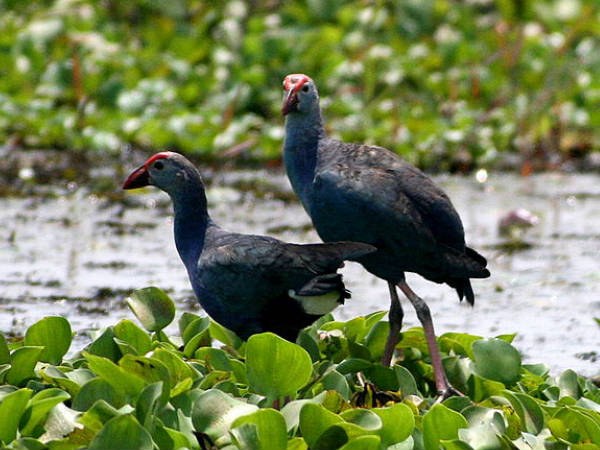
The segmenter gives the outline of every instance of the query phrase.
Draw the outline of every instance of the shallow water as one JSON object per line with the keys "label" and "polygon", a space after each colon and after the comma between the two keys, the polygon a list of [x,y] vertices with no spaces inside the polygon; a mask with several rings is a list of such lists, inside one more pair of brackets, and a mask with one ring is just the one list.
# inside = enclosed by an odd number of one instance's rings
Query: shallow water
{"label": "shallow water", "polygon": [[[600,328],[593,319],[600,315],[600,183],[596,175],[543,174],[525,178],[509,175],[491,175],[486,183],[480,184],[471,177],[443,177],[437,179],[452,199],[464,222],[468,244],[476,248],[488,258],[492,278],[473,281],[477,304],[472,308],[457,301],[455,292],[445,285],[437,285],[412,274],[408,274],[408,282],[428,303],[432,311],[437,333],[456,331],[489,336],[518,332],[514,343],[522,351],[527,362],[545,362],[556,373],[569,367],[587,375],[597,375],[600,367],[594,360],[595,352],[600,352]],[[18,335],[39,318],[52,314],[65,315],[78,333],[75,347],[89,340],[88,333],[124,318],[134,319],[123,301],[130,290],[154,284],[170,292],[179,305],[179,312],[199,310],[174,247],[170,204],[166,195],[154,189],[129,193],[121,200],[111,200],[72,186],[53,198],[0,198],[0,332]],[[293,197],[286,179],[279,171],[225,172],[213,177],[208,193],[212,217],[219,223],[230,230],[271,235],[293,242],[318,242],[307,216]],[[388,307],[387,284],[366,273],[359,264],[349,263],[344,270],[346,282],[354,297],[335,313],[342,320]],[[497,223],[502,214],[514,208],[527,208],[540,217],[540,223],[524,235],[531,248],[513,253],[500,249]],[[409,303],[405,300],[405,327],[417,325],[418,321]]]}

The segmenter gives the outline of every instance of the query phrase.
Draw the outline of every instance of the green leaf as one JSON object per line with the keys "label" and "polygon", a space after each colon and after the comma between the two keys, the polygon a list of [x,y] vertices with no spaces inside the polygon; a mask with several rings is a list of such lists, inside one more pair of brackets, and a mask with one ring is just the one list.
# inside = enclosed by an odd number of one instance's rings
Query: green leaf
{"label": "green leaf", "polygon": [[354,358],[345,359],[337,365],[336,370],[340,373],[344,375],[350,373],[354,373],[362,371],[372,366],[373,363],[369,361],[364,359]]}
{"label": "green leaf", "polygon": [[6,340],[3,334],[1,332],[0,334],[0,365],[5,364],[9,364],[10,362],[10,351],[7,344]]}
{"label": "green leaf", "polygon": [[235,433],[237,441],[243,444],[246,438],[245,433],[242,429],[236,432],[237,427],[250,424],[255,426],[258,446],[241,445],[240,448],[255,448],[258,450],[285,449],[287,445],[287,435],[286,424],[284,418],[280,412],[273,409],[261,409],[251,414],[237,418],[232,425],[232,433]]}
{"label": "green leaf", "polygon": [[379,416],[382,422],[382,427],[378,434],[384,447],[388,447],[391,445],[404,441],[410,436],[414,429],[415,425],[415,421],[413,413],[411,409],[408,405],[401,403],[397,403],[390,407],[372,409],[371,411]]}
{"label": "green leaf", "polygon": [[316,448],[315,445],[318,440],[325,430],[329,428],[332,425],[343,422],[343,419],[339,416],[327,410],[322,406],[311,403],[307,403],[300,409],[300,418],[299,427],[302,435],[310,448]]}
{"label": "green leaf", "polygon": [[246,346],[246,367],[249,386],[253,391],[267,396],[272,399],[289,395],[293,395],[308,382],[312,373],[312,362],[307,352],[301,347],[287,341],[272,333],[260,333],[250,337]]}
{"label": "green leaf", "polygon": [[237,349],[241,346],[243,341],[233,332],[227,329],[215,321],[211,320],[209,330],[210,328],[210,334],[212,338],[217,340],[230,347]]}
{"label": "green leaf", "polygon": [[591,442],[600,446],[600,425],[585,414],[576,410],[568,406],[559,410],[548,423],[549,428],[555,437],[571,443],[580,443]]}
{"label": "green leaf", "polygon": [[438,449],[440,444],[440,440],[450,440],[458,438],[458,430],[461,428],[467,428],[468,424],[465,418],[460,414],[448,408],[441,404],[435,404],[423,417],[423,438],[426,449]]}
{"label": "green leaf", "polygon": [[21,385],[24,381],[35,377],[34,369],[36,364],[39,360],[40,355],[44,349],[44,347],[36,346],[23,346],[13,351],[11,355],[11,367],[6,376],[7,383],[17,386]]}
{"label": "green leaf", "polygon": [[154,415],[157,409],[160,405],[159,399],[160,399],[163,389],[163,381],[158,381],[145,387],[138,398],[136,405],[136,412],[135,410],[136,417],[139,423],[146,428],[149,429]]}
{"label": "green leaf", "polygon": [[340,450],[379,450],[381,442],[380,438],[378,436],[370,435],[366,435],[362,436],[359,436],[351,440],[338,449]]}
{"label": "green leaf", "polygon": [[460,440],[465,442],[475,449],[482,450],[496,450],[506,448],[502,444],[498,437],[496,428],[490,423],[483,423],[464,429],[460,429],[458,432]]}
{"label": "green leaf", "polygon": [[97,338],[84,349],[87,353],[108,358],[115,363],[121,358],[123,354],[115,340],[114,328],[112,326],[106,328]]}
{"label": "green leaf", "polygon": [[83,354],[87,361],[90,369],[114,388],[116,392],[128,398],[133,398],[137,397],[145,385],[144,380],[138,376],[127,371],[115,364],[107,358],[89,354],[85,352]]}
{"label": "green leaf", "polygon": [[134,417],[129,415],[122,415],[110,419],[92,440],[88,448],[90,450],[103,450],[107,449],[116,450],[153,450],[153,439],[146,429],[142,427]]}
{"label": "green leaf", "polygon": [[72,332],[70,324],[64,317],[56,316],[50,316],[42,319],[31,326],[27,329],[24,340],[24,346],[44,346],[45,348],[39,357],[39,360],[56,365],[60,363],[70,347],[72,339]]}
{"label": "green leaf", "polygon": [[192,419],[194,428],[197,432],[206,434],[214,441],[226,434],[235,420],[239,417],[255,412],[258,407],[234,398],[219,390],[215,389],[210,389],[198,396],[194,403],[192,413]]}
{"label": "green leaf", "polygon": [[576,399],[580,398],[581,395],[578,380],[578,376],[573,370],[567,369],[559,376],[557,380],[557,384],[560,389],[560,398],[567,396]]}
{"label": "green leaf", "polygon": [[111,405],[116,408],[120,408],[126,403],[126,399],[124,393],[120,393],[108,382],[101,378],[94,378],[83,385],[73,400],[72,404],[72,408],[78,411],[86,411],[98,400],[102,399]]}
{"label": "green leaf", "polygon": [[168,326],[173,320],[175,316],[175,305],[171,298],[162,290],[156,287],[149,287],[134,291],[127,300],[127,304],[147,331],[159,331]]}
{"label": "green leaf", "polygon": [[544,415],[542,410],[536,401],[531,397],[525,394],[512,392],[507,390],[501,392],[501,395],[508,399],[511,405],[521,420],[522,426],[529,433],[536,435],[544,428]]}
{"label": "green leaf", "polygon": [[21,435],[26,436],[39,437],[44,431],[43,425],[51,409],[66,400],[70,399],[70,395],[66,392],[60,389],[54,388],[50,388],[41,391],[35,394],[31,399],[27,408],[23,414],[20,426]]}
{"label": "green leaf", "polygon": [[13,441],[16,437],[17,429],[23,413],[32,394],[31,389],[19,389],[2,397],[0,401],[0,416],[3,420],[0,420],[0,442],[7,444]]}
{"label": "green leaf", "polygon": [[135,351],[137,355],[143,355],[152,350],[152,342],[150,336],[143,330],[128,319],[124,319],[114,326],[114,331],[115,337],[131,346]]}
{"label": "green leaf", "polygon": [[508,343],[502,340],[496,339],[487,339],[473,342],[473,352],[476,372],[482,377],[501,382],[508,387],[520,379],[521,357],[518,351]]}
{"label": "green leaf", "polygon": [[182,357],[173,351],[162,348],[158,348],[152,353],[152,358],[161,361],[168,370],[171,380],[171,385],[173,386],[182,381],[189,378],[194,379],[198,379],[198,373],[192,369],[190,365],[186,364]]}

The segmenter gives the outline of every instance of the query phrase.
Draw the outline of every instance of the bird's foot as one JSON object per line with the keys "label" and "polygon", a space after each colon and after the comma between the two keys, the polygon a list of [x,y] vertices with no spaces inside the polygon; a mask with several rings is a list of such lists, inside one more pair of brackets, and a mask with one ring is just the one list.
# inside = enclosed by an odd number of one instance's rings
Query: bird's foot
{"label": "bird's foot", "polygon": [[455,388],[449,383],[447,383],[446,387],[442,389],[439,389],[437,393],[438,395],[437,399],[435,400],[435,404],[440,403],[449,398],[455,396],[461,397],[465,397],[467,396]]}

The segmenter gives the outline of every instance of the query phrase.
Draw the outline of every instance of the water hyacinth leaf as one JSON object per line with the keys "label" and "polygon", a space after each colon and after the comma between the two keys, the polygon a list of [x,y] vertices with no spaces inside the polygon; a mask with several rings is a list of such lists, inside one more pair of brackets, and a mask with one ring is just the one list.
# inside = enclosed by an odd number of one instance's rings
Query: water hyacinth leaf
{"label": "water hyacinth leaf", "polygon": [[435,449],[439,448],[440,440],[452,440],[458,438],[458,430],[461,428],[467,428],[468,424],[465,418],[460,414],[452,410],[441,404],[436,404],[423,416],[423,436],[425,448],[430,449]]}
{"label": "water hyacinth leaf", "polygon": [[350,442],[360,436],[369,435],[373,435],[373,432],[353,423],[342,422],[331,426],[324,431],[319,437],[317,441],[314,445],[314,448],[321,448],[325,449],[341,447],[348,442]]}
{"label": "water hyacinth leaf", "polygon": [[520,379],[521,359],[520,353],[508,343],[499,339],[487,339],[475,341],[472,346],[476,372],[481,376],[488,379],[500,382],[508,386],[512,385]]}
{"label": "water hyacinth leaf", "polygon": [[559,410],[548,423],[548,426],[554,436],[559,439],[562,439],[573,444],[581,444],[589,442],[600,446],[600,425],[589,416],[568,406]]}
{"label": "water hyacinth leaf", "polygon": [[480,450],[494,450],[506,449],[511,448],[504,446],[498,437],[496,428],[491,423],[481,423],[458,431],[460,440],[469,444],[472,448]]}
{"label": "water hyacinth leaf", "polygon": [[303,438],[299,437],[295,437],[288,440],[286,449],[284,450],[308,450],[308,446]]}
{"label": "water hyacinth leaf", "polygon": [[350,409],[342,412],[338,415],[345,421],[359,426],[362,428],[372,431],[376,431],[381,429],[382,425],[382,421],[380,417],[374,412],[370,410],[366,409],[358,408]]}
{"label": "water hyacinth leaf", "polygon": [[6,339],[2,333],[0,333],[0,365],[5,364],[9,364],[10,362],[10,351],[7,344]]}
{"label": "water hyacinth leaf", "polygon": [[210,326],[209,328],[211,337],[217,340],[230,347],[237,349],[241,346],[243,342],[236,334],[214,321],[210,319]]}
{"label": "water hyacinth leaf", "polygon": [[473,405],[465,408],[461,413],[467,420],[470,426],[474,426],[486,423],[492,423],[499,433],[504,433],[506,429],[505,423],[502,414],[496,409]]}
{"label": "water hyacinth leaf", "polygon": [[383,366],[379,364],[374,364],[369,368],[364,371],[369,380],[374,384],[381,390],[396,391],[399,389],[399,385],[397,376],[394,368],[388,367]]}
{"label": "water hyacinth leaf", "polygon": [[366,435],[357,437],[351,440],[338,449],[343,450],[379,450],[381,444],[381,440],[378,436],[372,435]]}
{"label": "water hyacinth leaf", "polygon": [[333,390],[338,392],[345,400],[349,400],[351,394],[351,390],[345,377],[338,372],[334,370],[325,375],[320,383],[325,390]]}
{"label": "water hyacinth leaf", "polygon": [[336,370],[340,373],[344,375],[350,373],[354,373],[362,371],[372,366],[373,363],[367,360],[358,358],[349,358],[345,359],[337,365]]}
{"label": "water hyacinth leaf", "polygon": [[168,370],[170,375],[171,383],[173,386],[182,381],[189,378],[193,380],[197,379],[199,375],[191,366],[185,363],[181,356],[174,352],[163,348],[157,348],[152,354],[152,358],[161,361]]}
{"label": "water hyacinth leaf", "polygon": [[401,339],[396,346],[396,348],[416,348],[420,351],[425,354],[429,354],[428,345],[422,328],[418,327],[414,327],[404,331],[401,334]]}
{"label": "water hyacinth leaf", "polygon": [[[243,446],[240,448],[255,448],[258,450],[280,449],[285,449],[287,445],[287,432],[285,420],[283,416],[280,412],[273,409],[261,409],[248,415],[237,418],[232,425],[232,433],[236,433],[236,428],[246,425],[254,425],[255,427],[258,446]],[[244,442],[246,433],[241,430],[236,438],[239,441]]]}
{"label": "water hyacinth leaf", "polygon": [[143,330],[136,325],[131,321],[127,319],[123,319],[118,324],[114,326],[114,331],[115,337],[131,346],[135,350],[135,354],[139,355],[143,355],[152,350],[152,342],[150,336]]}
{"label": "water hyacinth leaf", "polygon": [[16,437],[18,426],[23,413],[32,394],[31,389],[20,389],[4,396],[0,401],[0,416],[3,420],[0,420],[0,442],[7,444],[13,441]]}
{"label": "water hyacinth leaf", "polygon": [[441,440],[440,443],[441,444],[443,449],[446,450],[475,450],[469,444],[463,441],[458,439],[453,439],[455,440]]}
{"label": "water hyacinth leaf", "polygon": [[293,395],[308,382],[312,373],[312,361],[305,349],[289,342],[272,333],[260,333],[250,337],[246,345],[246,366],[249,385],[252,390],[273,399],[289,395]]}
{"label": "water hyacinth leaf", "polygon": [[52,377],[47,375],[47,369],[43,371],[40,371],[42,379],[47,383],[52,384],[65,391],[68,392],[71,397],[75,397],[81,389],[80,385],[66,377]]}
{"label": "water hyacinth leaf", "polygon": [[159,331],[168,326],[173,320],[175,316],[175,306],[173,300],[162,290],[156,287],[148,287],[134,291],[127,300],[127,303],[144,328],[149,331]]}
{"label": "water hyacinth leaf", "polygon": [[542,410],[536,401],[531,397],[525,394],[517,393],[506,390],[501,392],[501,395],[507,399],[512,407],[519,417],[524,430],[532,434],[536,435],[544,428],[544,415]]}
{"label": "water hyacinth leaf", "polygon": [[72,404],[72,408],[78,411],[86,411],[97,401],[101,399],[105,401],[117,409],[123,406],[126,402],[126,398],[122,393],[118,393],[114,387],[102,378],[94,378],[83,385],[73,400]]}
{"label": "water hyacinth leaf", "polygon": [[138,421],[141,425],[150,430],[150,425],[157,408],[160,404],[159,400],[163,389],[163,381],[158,381],[147,386],[143,389],[138,398],[136,404],[136,409],[135,414]]}
{"label": "water hyacinth leaf", "polygon": [[198,319],[201,319],[201,317],[195,314],[187,312],[183,312],[178,321],[179,334],[183,337],[184,333],[186,329],[190,324]]}
{"label": "water hyacinth leaf", "polygon": [[467,384],[467,391],[472,399],[477,402],[494,395],[498,394],[504,390],[504,384],[500,382],[481,377],[473,373],[469,378]]}
{"label": "water hyacinth leaf", "polygon": [[317,342],[310,334],[307,330],[302,330],[299,334],[296,343],[306,350],[309,354],[313,362],[316,362],[320,360],[320,352],[319,347]]}
{"label": "water hyacinth leaf", "polygon": [[123,355],[118,345],[115,341],[115,336],[114,329],[112,326],[106,328],[97,338],[84,349],[87,353],[107,358],[116,363]]}
{"label": "water hyacinth leaf", "polygon": [[210,389],[200,395],[195,399],[192,410],[192,421],[196,432],[206,434],[214,441],[223,436],[228,432],[233,422],[239,417],[250,414],[258,410],[257,406],[242,401],[234,398],[227,394],[217,389]]}
{"label": "water hyacinth leaf", "polygon": [[463,333],[448,332],[441,335],[438,339],[441,350],[447,353],[451,350],[458,354],[467,356],[472,360],[474,357],[472,347],[474,342],[484,338],[480,336]]}
{"label": "water hyacinth leaf", "polygon": [[215,348],[209,347],[202,347],[197,350],[194,355],[194,358],[205,362],[206,365],[212,370],[216,370],[227,371],[231,372],[233,369],[229,359],[227,355],[223,350]]}
{"label": "water hyacinth leaf", "polygon": [[41,391],[35,394],[31,399],[27,408],[23,414],[20,426],[20,431],[21,435],[26,436],[38,437],[43,433],[44,429],[42,426],[50,411],[58,404],[71,398],[68,393],[60,389],[54,388],[49,388]]}
{"label": "water hyacinth leaf", "polygon": [[29,327],[26,332],[24,342],[24,346],[41,346],[45,347],[38,359],[41,361],[56,365],[60,363],[70,347],[72,339],[72,332],[70,324],[64,317],[56,316],[50,316],[42,319]]}
{"label": "water hyacinth leaf", "polygon": [[152,437],[144,427],[142,427],[134,417],[130,415],[122,415],[110,419],[92,440],[88,448],[91,450],[101,450],[105,449],[118,450],[153,450],[153,444]]}
{"label": "water hyacinth leaf", "polygon": [[365,344],[371,354],[372,360],[376,361],[380,360],[383,354],[385,348],[385,344],[387,337],[389,333],[389,323],[385,322],[376,322],[369,330],[365,338]]}
{"label": "water hyacinth leaf", "polygon": [[343,419],[339,416],[329,411],[322,406],[311,403],[307,403],[301,408],[300,413],[299,427],[301,432],[309,447],[310,448],[316,448],[315,445],[320,437],[326,429],[335,424],[343,422]]}
{"label": "water hyacinth leaf", "polygon": [[146,384],[143,379],[136,375],[125,370],[106,358],[90,354],[84,352],[83,354],[87,361],[90,369],[114,388],[116,392],[128,398],[133,398],[138,395]]}
{"label": "water hyacinth leaf", "polygon": [[39,346],[23,346],[13,351],[11,355],[11,367],[6,376],[6,383],[18,386],[27,380],[35,377],[34,369],[44,348]]}
{"label": "water hyacinth leaf", "polygon": [[163,381],[163,390],[161,399],[163,404],[166,404],[170,396],[170,376],[168,368],[160,361],[155,359],[142,356],[126,355],[118,362],[120,367],[129,374],[136,376],[140,379],[144,380],[146,384],[149,384],[158,381]]}
{"label": "water hyacinth leaf", "polygon": [[185,434],[177,430],[161,425],[155,425],[152,429],[152,437],[158,448],[162,450],[171,450],[191,448],[195,445],[199,447],[197,443],[191,442]]}
{"label": "water hyacinth leaf", "polygon": [[396,444],[405,440],[410,436],[414,429],[415,425],[414,415],[411,409],[408,405],[401,403],[397,403],[392,406],[381,408],[375,408],[370,411],[379,416],[382,422],[382,426],[378,433],[382,443],[386,447]]}
{"label": "water hyacinth leaf", "polygon": [[560,397],[571,397],[577,399],[581,396],[580,391],[578,380],[578,376],[573,370],[567,369],[557,378],[557,384],[560,389]]}
{"label": "water hyacinth leaf", "polygon": [[89,431],[93,434],[96,434],[104,425],[107,422],[111,419],[118,416],[131,413],[133,409],[130,405],[126,405],[121,408],[117,409],[113,407],[104,400],[98,400],[84,413],[79,417],[78,421]]}
{"label": "water hyacinth leaf", "polygon": [[416,381],[410,371],[403,366],[395,365],[393,368],[397,381],[398,385],[398,389],[404,396],[411,395],[420,395],[417,386]]}

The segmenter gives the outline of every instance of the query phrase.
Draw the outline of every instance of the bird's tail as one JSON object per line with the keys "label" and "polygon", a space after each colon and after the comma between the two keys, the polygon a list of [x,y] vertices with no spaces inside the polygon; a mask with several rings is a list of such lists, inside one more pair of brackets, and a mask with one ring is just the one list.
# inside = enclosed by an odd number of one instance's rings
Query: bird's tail
{"label": "bird's tail", "polygon": [[339,305],[344,303],[345,298],[350,298],[350,292],[345,287],[341,274],[336,273],[317,275],[297,291],[291,290],[287,294],[299,302],[304,312],[308,314],[321,316],[330,312]]}
{"label": "bird's tail", "polygon": [[475,298],[469,278],[452,278],[454,279],[447,280],[446,283],[455,289],[460,301],[462,301],[464,297],[470,305],[474,305]]}
{"label": "bird's tail", "polygon": [[456,290],[460,301],[465,298],[470,305],[473,305],[475,300],[474,295],[470,281],[470,278],[486,278],[490,276],[490,271],[486,268],[487,262],[486,258],[474,250],[466,246],[465,255],[461,255],[460,262],[468,277],[452,278],[445,282]]}

